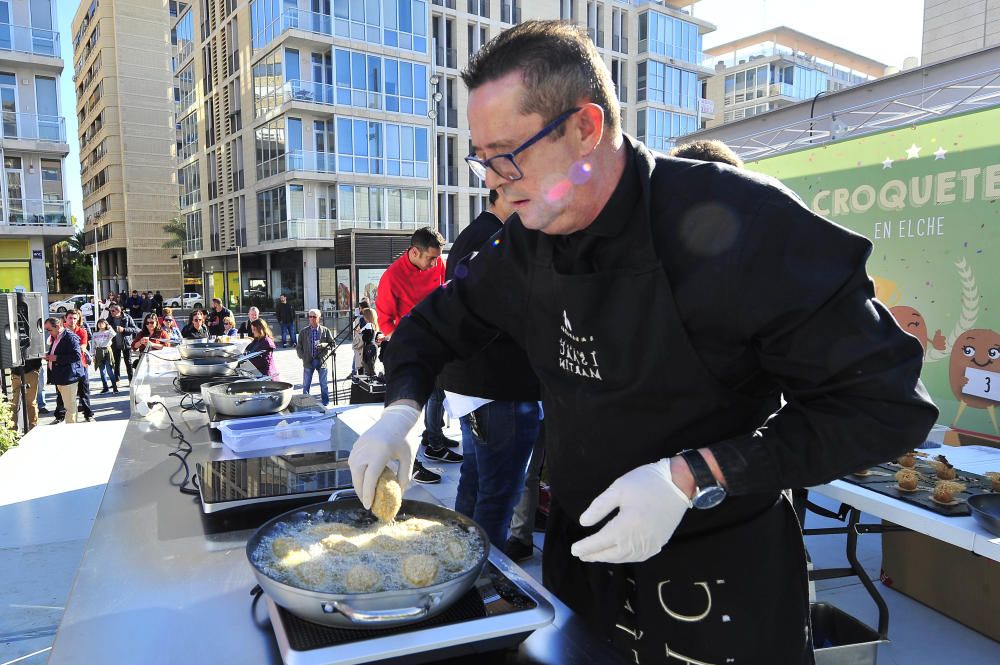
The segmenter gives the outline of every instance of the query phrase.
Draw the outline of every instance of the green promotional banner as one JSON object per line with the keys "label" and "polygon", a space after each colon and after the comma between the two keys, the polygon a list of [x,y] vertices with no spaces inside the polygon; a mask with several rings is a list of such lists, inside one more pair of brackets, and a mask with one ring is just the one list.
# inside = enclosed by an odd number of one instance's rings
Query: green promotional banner
{"label": "green promotional banner", "polygon": [[922,379],[941,411],[940,422],[959,431],[1000,438],[997,408],[1000,403],[1000,158],[1000,106],[985,110],[785,154],[748,164],[748,168],[773,176],[795,191],[813,211],[870,239],[875,246],[867,268],[876,285],[876,293],[904,329],[916,337],[925,349]]}

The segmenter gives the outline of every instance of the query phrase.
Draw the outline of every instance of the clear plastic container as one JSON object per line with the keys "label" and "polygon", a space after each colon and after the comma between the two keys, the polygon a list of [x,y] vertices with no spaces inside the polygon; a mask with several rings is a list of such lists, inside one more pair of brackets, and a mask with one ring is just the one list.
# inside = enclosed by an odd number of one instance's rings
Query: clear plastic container
{"label": "clear plastic container", "polygon": [[292,414],[279,414],[249,418],[225,420],[218,425],[224,444],[233,451],[238,453],[295,446],[330,440],[334,419],[315,412],[300,412]]}

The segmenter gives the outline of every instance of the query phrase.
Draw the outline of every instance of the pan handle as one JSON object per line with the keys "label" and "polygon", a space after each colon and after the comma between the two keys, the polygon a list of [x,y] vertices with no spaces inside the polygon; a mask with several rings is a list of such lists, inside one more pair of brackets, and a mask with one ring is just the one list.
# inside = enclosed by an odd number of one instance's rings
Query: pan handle
{"label": "pan handle", "polygon": [[361,624],[374,624],[416,620],[424,617],[429,613],[430,609],[439,603],[442,596],[441,592],[428,595],[421,607],[397,608],[389,610],[375,610],[363,611],[355,609],[343,600],[331,601],[322,603],[322,611],[327,614],[339,612],[349,619],[352,623]]}
{"label": "pan handle", "polygon": [[342,500],[357,498],[357,492],[352,488],[346,488],[344,489],[336,490],[329,496],[328,502],[336,502]]}

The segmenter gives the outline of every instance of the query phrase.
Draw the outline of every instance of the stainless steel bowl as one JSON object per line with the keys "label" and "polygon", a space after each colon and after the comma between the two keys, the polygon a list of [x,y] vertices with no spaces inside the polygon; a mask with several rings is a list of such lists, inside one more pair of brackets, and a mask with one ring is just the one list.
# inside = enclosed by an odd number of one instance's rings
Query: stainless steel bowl
{"label": "stainless steel bowl", "polygon": [[995,535],[1000,536],[1000,494],[992,493],[971,496],[967,499],[973,518],[985,529]]}
{"label": "stainless steel bowl", "polygon": [[237,345],[233,343],[194,343],[190,344],[181,344],[178,348],[181,359],[213,358],[228,359],[235,359],[239,355],[237,351]]}
{"label": "stainless steel bowl", "polygon": [[207,390],[212,407],[220,414],[239,417],[267,415],[279,412],[288,407],[293,395],[293,387],[291,383],[267,380],[245,380],[210,386]]}
{"label": "stainless steel bowl", "polygon": [[183,359],[176,361],[176,366],[179,374],[186,376],[211,377],[232,376],[237,374],[238,360],[229,360],[222,358],[194,358],[190,359]]}
{"label": "stainless steel bowl", "polygon": [[357,511],[362,508],[360,500],[354,497],[309,506],[291,511],[274,518],[259,528],[249,540],[246,547],[246,555],[261,588],[279,605],[296,615],[314,623],[330,626],[358,629],[401,625],[417,622],[439,614],[464,595],[478,579],[489,553],[489,540],[482,528],[471,519],[452,510],[428,503],[410,500],[403,500],[400,517],[409,516],[455,524],[464,529],[475,529],[483,546],[482,554],[471,568],[442,583],[420,588],[352,594],[326,593],[298,587],[274,579],[255,563],[255,553],[261,541],[282,523],[309,520],[320,510],[330,513]]}

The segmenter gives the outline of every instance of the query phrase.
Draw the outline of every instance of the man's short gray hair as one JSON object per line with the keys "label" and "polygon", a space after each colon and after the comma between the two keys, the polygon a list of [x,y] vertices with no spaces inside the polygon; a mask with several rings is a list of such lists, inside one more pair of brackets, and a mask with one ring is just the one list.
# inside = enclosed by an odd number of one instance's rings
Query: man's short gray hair
{"label": "man's short gray hair", "polygon": [[321,311],[318,309],[313,308],[313,309],[308,310],[307,314],[310,316],[314,315],[318,317],[317,318],[321,319],[322,317]]}

